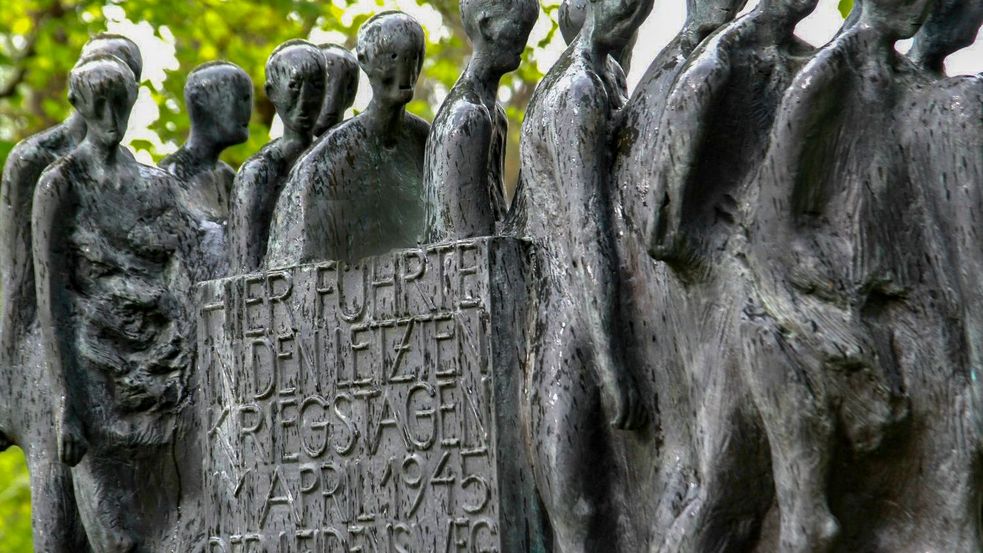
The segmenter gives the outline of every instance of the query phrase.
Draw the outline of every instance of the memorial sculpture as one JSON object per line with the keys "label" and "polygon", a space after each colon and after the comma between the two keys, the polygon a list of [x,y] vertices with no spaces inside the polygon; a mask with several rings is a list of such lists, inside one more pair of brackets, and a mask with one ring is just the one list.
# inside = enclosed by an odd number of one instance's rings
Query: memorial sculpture
{"label": "memorial sculpture", "polygon": [[508,134],[508,121],[503,108],[497,103],[499,83],[503,76],[519,67],[522,54],[538,15],[538,5],[532,0],[462,0],[460,17],[475,50],[466,68],[436,115],[427,140],[423,187],[426,198],[426,228],[425,243],[496,235],[496,224],[502,222],[508,209],[504,175],[505,151]]}
{"label": "memorial sculpture", "polygon": [[326,66],[325,96],[321,111],[314,129],[314,137],[321,137],[330,129],[341,123],[347,110],[354,104],[358,88],[360,74],[358,60],[350,50],[339,45],[333,44],[323,44],[319,46],[325,58]]}
{"label": "memorial sculpture", "polygon": [[292,173],[276,208],[270,237],[267,267],[280,267],[326,259],[351,261],[418,244],[422,240],[425,226],[423,185],[424,153],[430,124],[406,111],[406,105],[412,100],[425,55],[424,30],[414,18],[401,12],[383,12],[366,21],[358,31],[357,57],[372,86],[373,97],[365,111],[333,129],[306,154]]}
{"label": "memorial sculpture", "polygon": [[625,122],[619,126],[615,174],[633,174],[631,189],[623,178],[617,179],[624,200],[620,206],[624,211],[625,231],[642,235],[650,222],[652,209],[648,202],[650,187],[658,170],[650,161],[659,131],[658,126],[669,90],[688,58],[702,41],[721,26],[733,20],[737,13],[744,7],[746,0],[686,0],[687,14],[682,30],[658,55],[643,75],[632,94],[621,116]]}
{"label": "memorial sculpture", "polygon": [[593,3],[578,38],[541,82],[530,102],[523,125],[521,148],[521,177],[507,225],[507,233],[530,239],[537,248],[531,287],[535,301],[531,309],[526,374],[524,422],[529,428],[532,463],[539,493],[549,516],[558,550],[567,553],[595,551],[616,546],[619,514],[606,497],[608,476],[601,467],[607,467],[605,436],[613,429],[632,429],[645,423],[645,412],[632,371],[625,359],[618,326],[618,274],[609,182],[612,162],[610,138],[619,90],[606,77],[609,55],[625,46],[651,11],[652,0],[599,0]]}
{"label": "memorial sculpture", "polygon": [[211,62],[198,67],[189,73],[184,90],[185,104],[192,126],[187,142],[175,152],[161,161],[159,166],[185,183],[184,196],[187,204],[200,211],[207,220],[221,224],[227,223],[235,171],[219,159],[222,152],[229,147],[243,143],[249,139],[249,124],[252,112],[253,81],[240,67],[228,62]]}
{"label": "memorial sculpture", "polygon": [[[35,548],[40,551],[67,552],[86,551],[87,544],[75,506],[75,499],[70,470],[57,459],[54,414],[60,392],[53,388],[45,371],[37,316],[31,230],[31,214],[36,184],[44,169],[76,147],[86,135],[85,119],[76,112],[60,124],[22,141],[11,151],[4,166],[0,197],[0,271],[2,278],[0,310],[0,436],[7,435],[3,441],[18,445],[24,450],[32,476],[31,489]],[[136,76],[142,72],[142,58],[136,45],[126,37],[110,34],[95,35],[83,48],[81,55],[111,55],[125,61]]]}
{"label": "memorial sculpture", "polygon": [[63,393],[63,403],[57,407],[58,457],[72,468],[78,507],[91,545],[98,552],[142,550],[169,531],[160,521],[174,522],[178,515],[178,461],[170,456],[179,427],[188,414],[187,402],[193,362],[194,324],[191,307],[191,287],[195,281],[215,277],[187,262],[199,259],[200,227],[194,216],[176,201],[180,181],[160,170],[140,167],[127,150],[119,148],[138,89],[133,72],[118,58],[103,55],[83,58],[69,74],[69,99],[86,122],[86,137],[75,150],[46,169],[37,186],[32,216],[32,235],[39,319],[52,388]]}
{"label": "memorial sculpture", "polygon": [[326,87],[326,63],[324,55],[316,46],[306,41],[292,40],[277,47],[271,55],[266,66],[266,93],[284,124],[284,136],[270,142],[242,165],[235,178],[229,226],[230,264],[234,273],[239,274],[259,269],[265,258],[275,208],[293,167],[314,141],[313,131],[323,106]]}
{"label": "memorial sculpture", "polygon": [[[217,160],[217,145],[245,129],[248,81],[230,64],[207,64],[188,77],[199,111],[188,143],[166,171],[139,164],[120,143],[136,93],[141,58],[133,42],[112,35],[93,38],[68,79],[76,116],[15,148],[4,170],[0,264],[5,290],[0,377],[0,448],[24,446],[32,473],[37,550],[64,552],[438,551],[903,552],[983,550],[981,523],[983,284],[978,222],[983,215],[983,87],[980,76],[945,77],[943,61],[975,35],[983,20],[979,1],[863,0],[831,43],[815,50],[792,33],[817,0],[765,0],[733,22],[741,1],[693,1],[684,33],[659,57],[627,106],[622,73],[615,62],[652,8],[652,0],[568,0],[559,17],[572,44],[536,90],[522,128],[520,188],[500,230],[503,129],[494,95],[501,75],[513,68],[534,20],[534,5],[522,0],[464,0],[461,14],[476,54],[431,128],[405,112],[423,62],[423,31],[409,15],[387,11],[364,23],[356,50],[375,92],[369,111],[340,124],[351,95],[352,58],[343,50],[295,40],[278,48],[269,61],[267,90],[288,130],[240,171],[230,225],[252,258],[232,252],[233,274],[227,274],[216,196],[187,194],[196,177],[178,170]],[[433,225],[431,209],[455,190],[454,213]],[[896,53],[895,41],[916,35],[907,58]]]}

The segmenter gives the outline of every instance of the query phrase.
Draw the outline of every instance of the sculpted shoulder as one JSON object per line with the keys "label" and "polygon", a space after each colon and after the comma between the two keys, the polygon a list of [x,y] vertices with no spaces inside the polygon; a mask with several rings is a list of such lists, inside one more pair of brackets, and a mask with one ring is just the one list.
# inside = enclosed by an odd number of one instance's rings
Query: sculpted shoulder
{"label": "sculpted shoulder", "polygon": [[9,153],[4,173],[6,177],[10,177],[9,173],[15,169],[20,169],[32,167],[39,173],[57,159],[68,153],[70,146],[66,132],[61,126],[57,126],[18,142]]}

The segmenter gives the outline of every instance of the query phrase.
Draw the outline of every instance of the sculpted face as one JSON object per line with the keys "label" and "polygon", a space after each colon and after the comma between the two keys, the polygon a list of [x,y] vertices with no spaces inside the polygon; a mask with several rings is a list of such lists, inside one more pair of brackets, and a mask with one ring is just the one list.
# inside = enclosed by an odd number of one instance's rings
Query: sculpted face
{"label": "sculpted face", "polygon": [[915,35],[921,27],[927,17],[930,6],[929,0],[864,0],[862,18],[869,24],[887,34],[890,38],[899,39],[906,39]]}
{"label": "sculpted face", "polygon": [[483,56],[491,61],[494,68],[502,72],[512,72],[521,65],[521,57],[539,13],[538,4],[532,0],[464,0],[461,4],[462,20],[469,37],[477,50],[481,50]]}
{"label": "sculpted face", "polygon": [[266,93],[275,106],[286,127],[305,133],[311,133],[320,113],[325,91],[325,62],[323,54],[312,44],[302,41],[287,43],[276,50],[267,63],[267,78]]}
{"label": "sculpted face", "polygon": [[373,101],[391,105],[405,105],[413,99],[416,84],[422,67],[425,50],[424,33],[418,23],[408,15],[397,12],[386,12],[371,19],[360,29],[358,40],[358,59],[361,66],[368,76],[373,88]]}
{"label": "sculpted face", "polygon": [[316,135],[321,135],[331,127],[340,122],[347,110],[353,105],[357,91],[359,76],[359,68],[357,58],[348,50],[338,45],[321,45],[321,50],[324,55],[326,64],[326,89],[320,115],[314,130]]}
{"label": "sculpted face", "polygon": [[84,58],[70,73],[70,89],[69,98],[72,104],[85,120],[87,127],[87,140],[106,146],[117,146],[121,141],[126,131],[129,117],[137,96],[137,85],[132,71],[120,59],[107,56]]}
{"label": "sculpted face", "polygon": [[619,50],[630,43],[639,28],[651,12],[653,5],[653,0],[589,0],[593,14],[596,34],[612,49]]}
{"label": "sculpted face", "polygon": [[192,124],[198,132],[211,135],[216,143],[227,145],[240,144],[249,139],[249,123],[252,111],[252,83],[246,72],[231,63],[221,63],[203,66],[190,74],[185,87],[185,96]]}

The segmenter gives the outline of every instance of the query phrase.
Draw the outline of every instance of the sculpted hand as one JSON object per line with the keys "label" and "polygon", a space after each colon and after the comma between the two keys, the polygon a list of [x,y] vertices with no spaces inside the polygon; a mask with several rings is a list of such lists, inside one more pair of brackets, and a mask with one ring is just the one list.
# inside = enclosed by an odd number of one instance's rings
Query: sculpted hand
{"label": "sculpted hand", "polygon": [[82,459],[87,452],[88,444],[84,436],[81,422],[71,409],[64,408],[58,431],[58,451],[60,460],[69,466],[75,467]]}
{"label": "sculpted hand", "polygon": [[673,202],[667,194],[659,203],[656,210],[648,232],[648,249],[650,256],[657,260],[664,261],[675,259],[680,256],[684,247],[682,235],[680,231],[681,223],[681,216],[678,202]]}

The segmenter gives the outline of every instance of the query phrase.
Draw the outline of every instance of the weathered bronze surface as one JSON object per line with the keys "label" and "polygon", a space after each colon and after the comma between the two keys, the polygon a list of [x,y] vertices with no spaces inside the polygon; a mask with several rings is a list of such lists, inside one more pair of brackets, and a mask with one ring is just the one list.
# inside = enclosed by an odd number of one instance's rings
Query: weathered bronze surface
{"label": "weathered bronze surface", "polygon": [[[188,142],[159,169],[139,164],[120,143],[136,94],[141,58],[134,43],[112,35],[93,38],[69,79],[73,118],[18,145],[9,156],[0,188],[0,271],[4,288],[0,324],[0,449],[21,445],[31,466],[37,551],[111,553],[504,552],[802,553],[982,551],[983,367],[983,79],[945,76],[944,58],[970,43],[983,22],[983,3],[965,0],[862,0],[830,43],[814,48],[793,34],[817,0],[763,0],[741,17],[744,0],[689,0],[686,24],[629,95],[625,77],[633,42],[653,0],[566,0],[557,14],[569,47],[533,94],[521,133],[521,174],[514,203],[508,205],[502,168],[508,132],[497,96],[501,78],[518,67],[538,10],[529,0],[463,0],[460,14],[475,53],[431,126],[407,112],[424,60],[424,31],[410,15],[385,11],[365,21],[354,54],[339,46],[290,40],[270,55],[265,88],[286,130],[232,175],[218,159],[222,149],[245,140],[251,101],[249,79],[231,63],[206,64],[189,74],[186,99],[193,126]],[[374,94],[367,111],[341,122],[356,93],[359,67],[368,74]],[[911,36],[915,46],[903,56],[894,45]]]}

